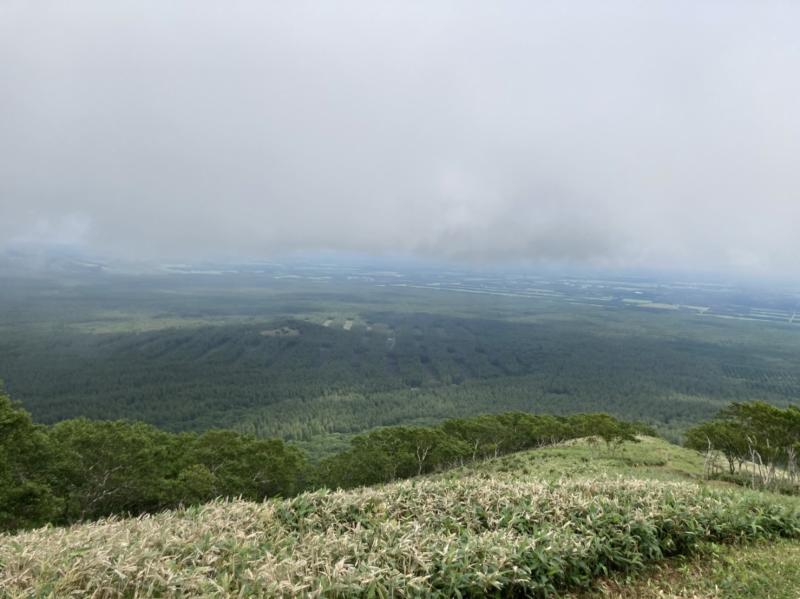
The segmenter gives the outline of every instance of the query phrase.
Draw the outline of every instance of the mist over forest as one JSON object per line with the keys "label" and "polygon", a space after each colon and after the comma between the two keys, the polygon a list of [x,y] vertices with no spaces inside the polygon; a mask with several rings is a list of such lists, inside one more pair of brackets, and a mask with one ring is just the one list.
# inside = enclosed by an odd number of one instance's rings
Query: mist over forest
{"label": "mist over forest", "polygon": [[0,597],[284,597],[347,598],[492,597],[796,599],[800,594],[800,91],[800,3],[779,0],[521,1],[496,3],[461,0],[338,2],[91,0],[63,3],[0,1]]}

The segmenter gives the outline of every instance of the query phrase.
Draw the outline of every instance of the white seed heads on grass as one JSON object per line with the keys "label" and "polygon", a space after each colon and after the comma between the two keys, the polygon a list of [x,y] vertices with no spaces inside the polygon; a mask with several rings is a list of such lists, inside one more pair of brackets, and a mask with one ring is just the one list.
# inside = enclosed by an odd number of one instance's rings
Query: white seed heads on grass
{"label": "white seed heads on grass", "polygon": [[[551,484],[475,475],[460,479],[408,481],[382,487],[333,492],[321,491],[269,502],[217,501],[200,507],[125,520],[113,518],[67,528],[47,528],[0,538],[0,596],[28,597],[81,595],[90,597],[201,596],[351,597],[371,594],[390,597],[451,596],[455,591],[478,594],[500,589],[515,589],[531,594],[551,592],[556,587],[585,585],[607,568],[634,567],[676,546],[688,546],[709,535],[754,536],[769,520],[777,527],[800,529],[798,515],[746,496],[703,492],[692,484],[615,480],[567,481]],[[758,519],[763,512],[773,520]]]}

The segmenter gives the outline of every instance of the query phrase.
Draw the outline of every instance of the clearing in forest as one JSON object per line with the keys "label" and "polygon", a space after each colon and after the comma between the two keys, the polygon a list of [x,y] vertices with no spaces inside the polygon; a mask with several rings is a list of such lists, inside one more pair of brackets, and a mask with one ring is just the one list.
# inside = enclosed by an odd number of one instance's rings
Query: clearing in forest
{"label": "clearing in forest", "polygon": [[259,333],[263,336],[270,337],[294,337],[300,335],[300,331],[297,329],[285,326],[277,328],[264,330]]}

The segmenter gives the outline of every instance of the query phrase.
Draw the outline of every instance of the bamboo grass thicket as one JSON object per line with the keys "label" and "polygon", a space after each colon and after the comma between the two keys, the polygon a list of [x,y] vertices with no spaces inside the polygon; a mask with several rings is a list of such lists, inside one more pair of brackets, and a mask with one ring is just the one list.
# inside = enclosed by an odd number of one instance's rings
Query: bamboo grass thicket
{"label": "bamboo grass thicket", "polygon": [[544,483],[498,474],[472,474],[456,480],[417,479],[374,488],[306,493],[291,499],[262,502],[218,501],[197,507],[130,519],[110,519],[64,528],[48,528],[0,537],[0,595],[10,597],[58,597],[72,595],[93,597],[196,596],[271,596],[354,597],[547,596],[561,589],[588,587],[595,578],[614,570],[632,570],[665,556],[690,553],[704,541],[728,542],[758,538],[800,536],[800,516],[794,504],[773,502],[763,494],[704,490],[694,484],[620,479],[579,480]]}

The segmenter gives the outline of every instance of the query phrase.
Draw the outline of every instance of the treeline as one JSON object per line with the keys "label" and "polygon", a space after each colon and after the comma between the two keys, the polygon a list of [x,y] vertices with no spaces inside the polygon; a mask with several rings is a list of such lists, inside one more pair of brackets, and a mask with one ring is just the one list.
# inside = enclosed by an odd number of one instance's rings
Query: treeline
{"label": "treeline", "polygon": [[550,445],[572,439],[592,436],[602,438],[609,448],[626,441],[634,441],[637,434],[656,435],[652,429],[642,424],[622,422],[606,414],[580,414],[564,417],[518,413],[507,413],[449,420],[435,427],[392,427],[380,429],[355,437],[349,450],[324,460],[317,467],[318,480],[326,486],[343,488],[380,483],[432,472],[479,459]]}
{"label": "treeline", "polygon": [[674,395],[666,397],[657,390],[632,382],[620,382],[619,390],[626,384],[624,395],[615,393],[613,386],[597,387],[595,397],[588,391],[579,395],[560,395],[542,392],[540,387],[548,382],[545,375],[527,375],[485,380],[467,381],[459,385],[369,393],[332,393],[309,399],[295,399],[273,403],[245,414],[240,421],[231,424],[230,428],[262,437],[275,437],[304,442],[304,446],[322,444],[327,436],[350,435],[377,427],[404,425],[430,425],[445,419],[513,411],[532,413],[566,415],[572,413],[600,411],[622,418],[650,422],[662,437],[678,443],[687,427],[714,416],[725,403],[700,400],[694,396]]}
{"label": "treeline", "polygon": [[47,524],[66,524],[116,514],[133,515],[204,502],[222,496],[259,500],[277,496],[289,496],[308,489],[322,487],[347,487],[395,480],[438,470],[469,461],[586,436],[599,436],[610,446],[652,430],[599,414],[558,417],[514,413],[450,420],[437,427],[395,427],[380,429],[354,438],[349,450],[312,466],[300,451],[278,439],[265,440],[232,431],[214,430],[201,433],[169,433],[142,422],[70,420],[48,427],[34,424],[27,412],[0,393],[0,530],[14,530]]}
{"label": "treeline", "polygon": [[[800,450],[800,408],[792,406],[782,409],[763,402],[734,403],[721,411],[714,419],[687,430],[685,445],[706,454],[705,472],[708,477],[721,478],[758,488],[766,488],[778,491],[797,493],[798,489],[798,454]],[[724,467],[719,465],[720,458],[724,461]]]}

